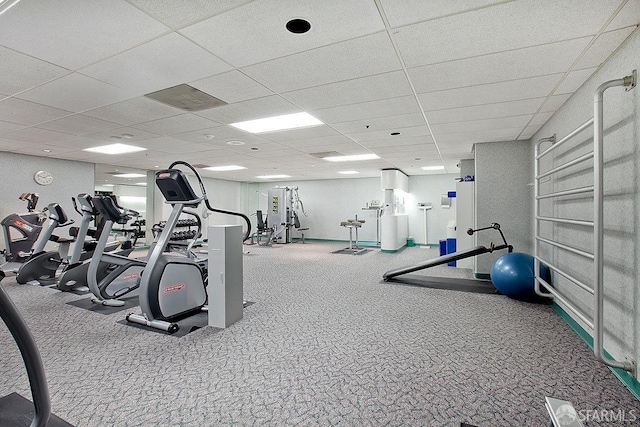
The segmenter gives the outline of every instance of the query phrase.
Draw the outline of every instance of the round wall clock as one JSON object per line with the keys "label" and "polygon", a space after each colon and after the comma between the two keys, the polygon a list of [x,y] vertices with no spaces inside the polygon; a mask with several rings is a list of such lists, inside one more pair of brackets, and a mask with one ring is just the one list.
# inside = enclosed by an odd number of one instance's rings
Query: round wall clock
{"label": "round wall clock", "polygon": [[41,185],[48,185],[52,183],[54,178],[52,174],[48,171],[40,170],[34,174],[34,178],[35,182]]}

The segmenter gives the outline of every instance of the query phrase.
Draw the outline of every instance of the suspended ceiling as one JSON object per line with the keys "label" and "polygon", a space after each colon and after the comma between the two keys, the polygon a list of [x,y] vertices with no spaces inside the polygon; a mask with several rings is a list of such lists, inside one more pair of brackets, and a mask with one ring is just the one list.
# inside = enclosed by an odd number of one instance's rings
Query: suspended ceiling
{"label": "suspended ceiling", "polygon": [[[258,175],[285,174],[296,180],[378,176],[381,168],[397,168],[409,175],[458,172],[458,160],[471,158],[474,142],[528,140],[551,116],[636,29],[640,19],[639,0],[534,0],[506,1],[466,0],[226,0],[222,1],[94,0],[63,0],[52,2],[23,0],[0,16],[0,150],[26,154],[112,165],[122,170],[163,168],[176,159],[209,166],[240,165],[248,169],[229,172],[202,172],[206,176],[242,181],[259,181]],[[255,135],[230,127],[229,123],[304,111],[326,123],[322,126]],[[192,113],[164,104],[143,95],[185,83],[227,104]],[[148,150],[126,155],[99,155],[82,149],[115,142],[143,147]],[[310,154],[333,151],[346,155],[376,153],[381,159],[349,163],[330,163]],[[309,20],[312,29],[304,34],[289,33],[284,25],[294,17]],[[444,171],[423,171],[422,166],[445,166]],[[344,170],[358,171],[357,175],[339,175]]]}

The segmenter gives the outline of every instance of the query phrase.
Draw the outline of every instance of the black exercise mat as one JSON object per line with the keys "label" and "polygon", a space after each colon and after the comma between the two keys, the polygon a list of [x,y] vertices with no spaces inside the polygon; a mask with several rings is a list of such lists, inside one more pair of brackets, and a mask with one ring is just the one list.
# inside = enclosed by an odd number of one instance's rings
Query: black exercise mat
{"label": "black exercise mat", "polygon": [[[208,311],[203,311],[196,314],[174,322],[178,324],[179,328],[177,332],[170,334],[168,332],[142,325],[137,323],[129,322],[125,319],[117,322],[138,328],[162,334],[180,338],[192,332],[208,325]],[[255,302],[248,301],[244,301],[243,308],[245,308],[251,305],[255,304]],[[221,329],[219,328],[212,328],[213,329]]]}
{"label": "black exercise mat", "polygon": [[[29,426],[33,417],[35,410],[32,402],[16,393],[12,393],[0,399],[0,426],[5,427],[22,427]],[[52,414],[49,419],[46,427],[73,427],[73,425]]]}
{"label": "black exercise mat", "polygon": [[500,294],[490,281],[483,281],[471,279],[427,276],[407,274],[401,276],[395,277],[380,283],[386,283],[425,287],[439,289],[452,290],[477,293]]}
{"label": "black exercise mat", "polygon": [[89,298],[69,302],[66,304],[94,312],[107,315],[119,312],[125,310],[130,310],[139,305],[138,295],[132,296],[126,296],[118,299],[125,302],[124,306],[115,307],[92,303],[91,298]]}

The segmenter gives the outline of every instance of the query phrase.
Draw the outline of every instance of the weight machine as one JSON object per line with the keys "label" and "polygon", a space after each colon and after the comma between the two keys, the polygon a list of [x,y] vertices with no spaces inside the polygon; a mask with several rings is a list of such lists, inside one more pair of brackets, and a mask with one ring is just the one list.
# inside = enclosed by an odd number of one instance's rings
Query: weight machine
{"label": "weight machine", "polygon": [[272,238],[275,243],[292,243],[292,238],[291,228],[302,230],[297,213],[299,209],[306,218],[307,215],[298,194],[298,187],[284,187],[278,186],[268,190],[268,215],[267,217],[269,226],[273,228]]}

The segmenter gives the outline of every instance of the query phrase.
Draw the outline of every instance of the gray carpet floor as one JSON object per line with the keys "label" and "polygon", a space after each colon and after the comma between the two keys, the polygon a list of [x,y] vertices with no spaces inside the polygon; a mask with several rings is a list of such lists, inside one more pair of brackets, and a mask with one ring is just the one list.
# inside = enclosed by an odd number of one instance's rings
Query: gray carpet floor
{"label": "gray carpet floor", "polygon": [[[380,283],[384,271],[436,257],[436,250],[413,247],[396,254],[382,254],[378,249],[361,256],[331,254],[345,244],[310,241],[272,247],[244,246],[244,296],[255,303],[244,310],[244,319],[225,330],[203,328],[180,338],[162,335],[118,323],[126,313],[99,314],[66,303],[89,297],[59,292],[53,289],[17,284],[12,277],[1,282],[24,315],[38,343],[47,371],[54,413],[78,426],[458,426],[463,422],[478,426],[549,426],[543,397],[550,396],[571,401],[577,409],[640,411],[640,405],[609,370],[595,361],[592,352],[548,306],[516,301],[497,295],[465,293]],[[22,360],[5,326],[0,324],[0,397],[14,391],[31,398]],[[438,266],[430,274],[468,276],[468,271]]]}

